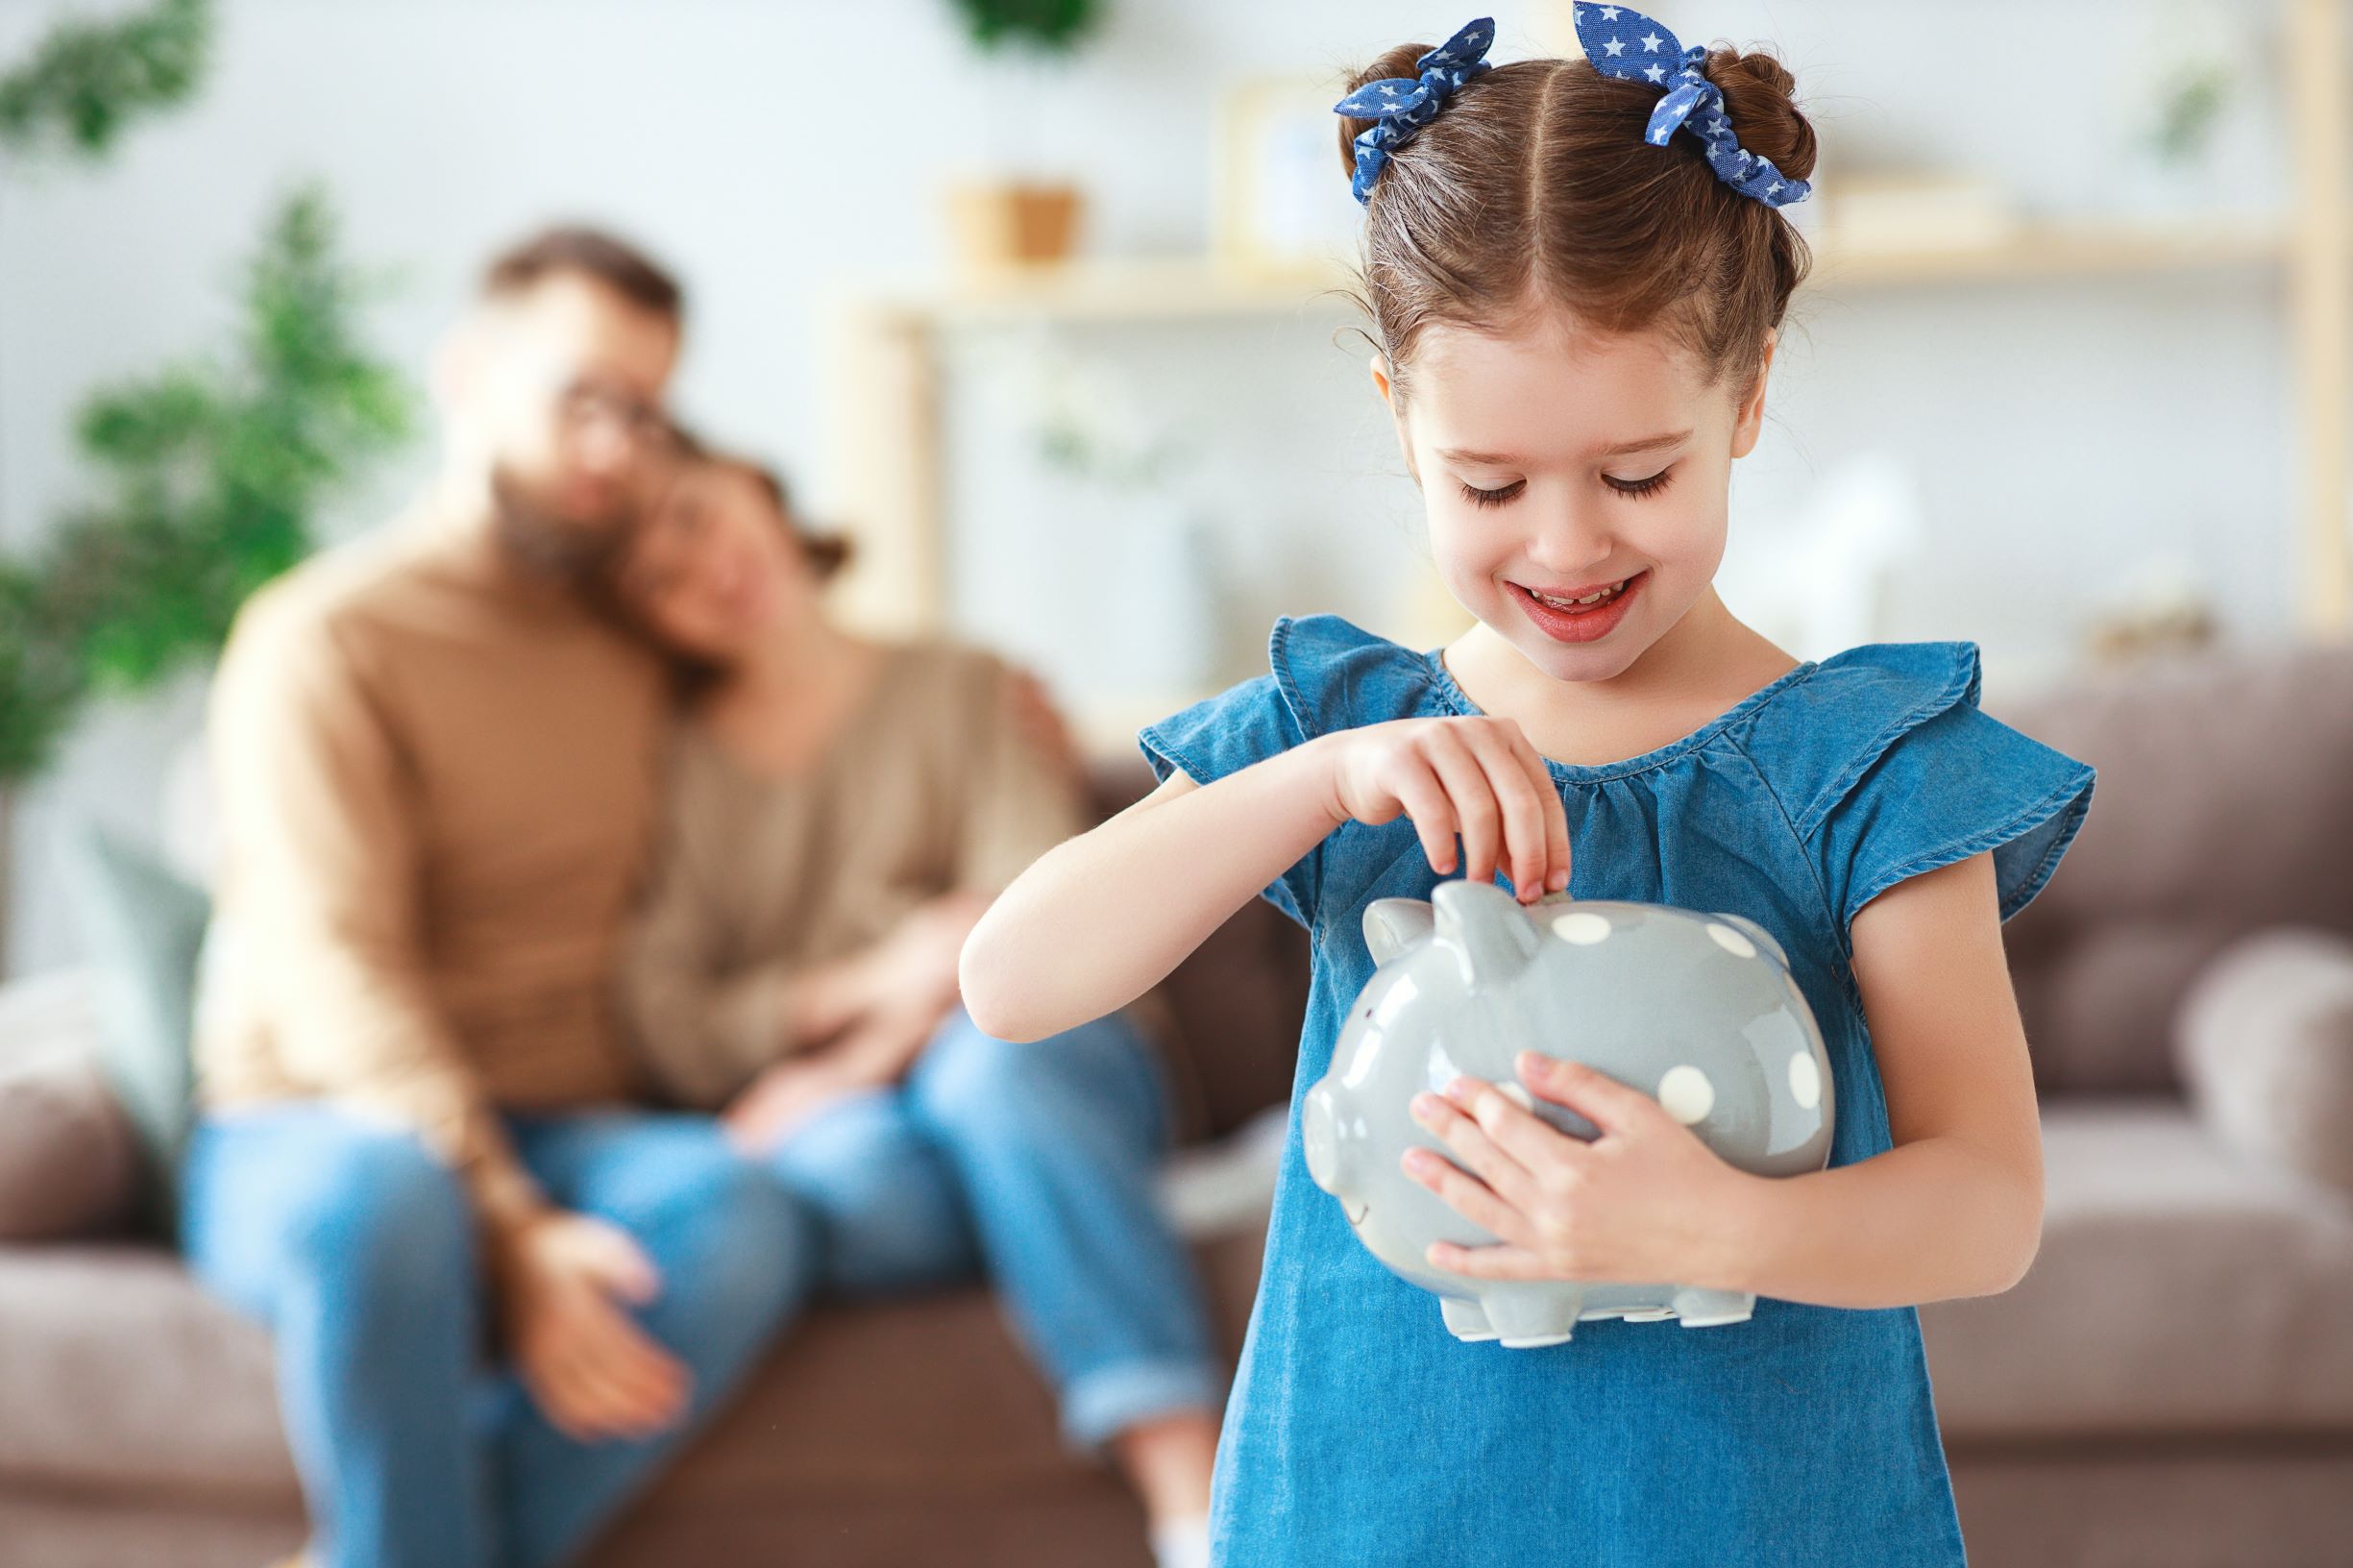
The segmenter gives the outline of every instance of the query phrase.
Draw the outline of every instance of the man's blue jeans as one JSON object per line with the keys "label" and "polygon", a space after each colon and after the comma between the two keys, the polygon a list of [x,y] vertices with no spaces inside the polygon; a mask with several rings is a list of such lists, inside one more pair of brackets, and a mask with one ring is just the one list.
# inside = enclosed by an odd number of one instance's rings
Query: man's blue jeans
{"label": "man's blue jeans", "polygon": [[1217,1391],[1189,1258],[1150,1201],[1164,1115],[1148,1046],[1116,1016],[1023,1046],[983,1036],[957,1009],[900,1087],[829,1106],[767,1160],[748,1163],[725,1145],[710,1116],[617,1111],[509,1118],[519,1155],[556,1205],[607,1218],[634,1235],[663,1274],[663,1292],[637,1316],[694,1374],[692,1412],[681,1429],[644,1440],[577,1444],[550,1427],[507,1371],[481,1363],[485,1300],[464,1190],[411,1134],[315,1102],[245,1110],[205,1119],[188,1152],[184,1224],[190,1263],[213,1289],[269,1323],[275,1337],[282,1411],[326,1568],[534,1568],[569,1559],[729,1397],[772,1336],[817,1289],[887,1293],[989,1271],[1023,1338],[1061,1393],[1066,1432],[1085,1444],[1157,1413],[1214,1407]]}

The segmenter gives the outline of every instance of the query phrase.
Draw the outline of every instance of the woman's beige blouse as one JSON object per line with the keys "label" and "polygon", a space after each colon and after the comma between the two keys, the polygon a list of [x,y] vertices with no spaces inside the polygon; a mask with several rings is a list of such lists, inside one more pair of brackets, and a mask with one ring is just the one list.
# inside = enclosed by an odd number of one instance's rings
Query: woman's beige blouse
{"label": "woman's beige blouse", "polygon": [[[653,1083],[678,1104],[714,1109],[782,1054],[785,1001],[801,972],[874,943],[919,903],[958,887],[998,891],[1047,849],[1091,825],[1075,782],[1021,734],[1011,704],[1011,668],[992,652],[941,640],[890,644],[867,698],[803,772],[772,776],[752,772],[691,722],[675,731],[662,850],[624,970],[624,1013]],[[1144,1007],[1138,1021],[1157,1028],[1155,1008]]]}

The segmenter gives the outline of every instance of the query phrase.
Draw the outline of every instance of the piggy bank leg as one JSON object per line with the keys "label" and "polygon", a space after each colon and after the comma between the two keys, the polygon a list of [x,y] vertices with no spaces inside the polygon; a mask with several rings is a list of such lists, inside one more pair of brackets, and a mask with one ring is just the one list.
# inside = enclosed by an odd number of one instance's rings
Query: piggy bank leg
{"label": "piggy bank leg", "polygon": [[1752,1293],[1695,1287],[1679,1287],[1671,1299],[1674,1309],[1685,1328],[1692,1328],[1743,1322],[1752,1316],[1755,1296]]}
{"label": "piggy bank leg", "polygon": [[1477,1301],[1441,1296],[1440,1301],[1444,1324],[1450,1333],[1460,1341],[1471,1342],[1492,1340],[1499,1336]]}
{"label": "piggy bank leg", "polygon": [[1489,1289],[1481,1304],[1503,1347],[1514,1349],[1538,1348],[1569,1341],[1582,1308],[1582,1293],[1556,1284],[1537,1289],[1502,1286]]}

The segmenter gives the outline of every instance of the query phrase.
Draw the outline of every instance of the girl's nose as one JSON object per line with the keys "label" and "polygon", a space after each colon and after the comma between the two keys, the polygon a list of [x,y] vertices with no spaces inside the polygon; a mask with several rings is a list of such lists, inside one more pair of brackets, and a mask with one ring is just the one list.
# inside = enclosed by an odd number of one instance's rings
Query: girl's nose
{"label": "girl's nose", "polygon": [[1530,562],[1567,585],[1581,585],[1583,579],[1576,576],[1581,570],[1599,566],[1610,559],[1614,543],[1609,529],[1587,508],[1564,501],[1544,513],[1527,546]]}

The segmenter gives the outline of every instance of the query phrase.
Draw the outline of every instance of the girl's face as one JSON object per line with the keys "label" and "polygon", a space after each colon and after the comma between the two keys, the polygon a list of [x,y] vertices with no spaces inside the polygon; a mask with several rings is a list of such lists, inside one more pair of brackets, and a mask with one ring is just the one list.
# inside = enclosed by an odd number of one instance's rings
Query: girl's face
{"label": "girl's face", "polygon": [[[1434,561],[1455,599],[1546,674],[1567,681],[1605,681],[1628,670],[1707,595],[1725,547],[1729,464],[1753,448],[1761,420],[1765,375],[1738,407],[1727,387],[1707,385],[1696,360],[1661,334],[1600,335],[1554,308],[1505,334],[1432,326],[1417,339],[1409,397],[1390,386],[1385,361],[1375,358],[1375,380],[1393,410],[1409,468],[1425,495]],[[1598,592],[1605,596],[1591,606],[1546,604]]]}
{"label": "girl's face", "polygon": [[723,666],[738,663],[791,606],[798,549],[772,500],[756,477],[731,464],[700,461],[688,465],[637,528],[617,570],[616,588],[626,609],[656,640],[674,650]]}

